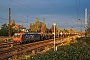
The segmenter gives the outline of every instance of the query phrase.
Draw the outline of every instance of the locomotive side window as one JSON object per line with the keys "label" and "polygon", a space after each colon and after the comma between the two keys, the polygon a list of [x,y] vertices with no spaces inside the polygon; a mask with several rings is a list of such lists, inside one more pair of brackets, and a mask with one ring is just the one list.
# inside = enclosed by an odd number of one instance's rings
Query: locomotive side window
{"label": "locomotive side window", "polygon": [[14,34],[14,38],[19,38],[20,36],[20,34]]}

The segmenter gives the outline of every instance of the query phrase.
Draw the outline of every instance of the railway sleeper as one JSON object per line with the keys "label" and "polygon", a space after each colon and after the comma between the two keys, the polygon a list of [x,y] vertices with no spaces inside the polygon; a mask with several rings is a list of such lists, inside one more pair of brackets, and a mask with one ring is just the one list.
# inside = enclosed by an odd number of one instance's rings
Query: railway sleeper
{"label": "railway sleeper", "polygon": [[37,48],[37,53],[41,52],[42,51],[46,49],[42,46],[42,47]]}
{"label": "railway sleeper", "polygon": [[[32,52],[32,54],[35,54],[44,50],[47,50],[48,48],[48,46],[44,47],[46,46],[43,46],[36,48],[31,51],[29,50],[30,51],[27,50],[26,52],[24,50],[19,52],[16,52],[16,55],[19,55],[20,53],[20,55],[24,53],[24,51],[26,54],[27,51],[30,52]],[[14,56],[15,53],[11,54],[5,57],[5,58],[9,58],[13,56]]]}

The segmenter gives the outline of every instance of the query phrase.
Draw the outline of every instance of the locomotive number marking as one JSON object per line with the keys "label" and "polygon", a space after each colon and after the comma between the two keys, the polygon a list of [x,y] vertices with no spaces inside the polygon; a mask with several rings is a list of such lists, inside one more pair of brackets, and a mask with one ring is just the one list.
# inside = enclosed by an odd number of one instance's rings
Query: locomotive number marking
{"label": "locomotive number marking", "polygon": [[27,40],[34,40],[34,37],[36,36],[32,35],[26,35],[25,38]]}

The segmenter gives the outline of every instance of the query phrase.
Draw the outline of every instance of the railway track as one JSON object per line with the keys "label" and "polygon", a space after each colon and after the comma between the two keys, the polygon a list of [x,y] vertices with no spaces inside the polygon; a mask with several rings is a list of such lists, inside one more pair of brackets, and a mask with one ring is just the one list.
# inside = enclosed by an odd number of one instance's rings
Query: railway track
{"label": "railway track", "polygon": [[[48,40],[37,42],[25,44],[13,46],[13,47],[7,50],[3,50],[5,51],[1,50],[0,53],[0,59],[3,60],[4,60],[16,55],[20,55],[24,53],[24,52],[27,53],[36,53],[34,52],[38,51],[46,49],[44,48],[48,46],[49,47],[53,47],[53,39],[49,40]],[[61,44],[60,39],[56,39],[57,44],[56,42],[57,46],[59,44]],[[65,42],[64,40],[63,43]],[[63,38],[62,37],[62,39],[63,39]]]}
{"label": "railway track", "polygon": [[[35,42],[35,43],[31,43],[29,44],[29,43],[28,44],[16,45],[16,46],[13,46],[13,48],[10,48],[11,49],[5,50],[0,52],[0,57],[1,59],[6,59],[6,58],[9,58],[10,56],[16,55],[27,50],[30,50],[38,46],[40,46],[40,43],[41,45],[53,40],[51,40],[48,41],[47,39],[46,42],[45,41],[43,42],[42,40],[41,42]],[[43,43],[41,44],[41,43]]]}
{"label": "railway track", "polygon": [[[45,44],[50,42],[53,41],[53,39],[49,40],[47,40],[38,42],[25,44],[13,46],[14,47],[7,50],[1,51],[0,54],[0,58],[4,57],[2,58],[4,59],[5,58],[9,58],[11,56],[16,55],[21,52],[22,52],[34,49],[34,48],[39,47],[44,44],[45,46]],[[53,43],[54,42],[52,42],[52,43]],[[17,54],[16,54],[16,53],[17,53]]]}
{"label": "railway track", "polygon": [[3,48],[9,47],[7,46],[14,43],[12,42],[8,42],[6,43],[0,43],[0,49]]}
{"label": "railway track", "polygon": [[12,46],[19,45],[19,43],[9,42],[5,43],[0,43],[0,51],[2,49],[11,48]]}

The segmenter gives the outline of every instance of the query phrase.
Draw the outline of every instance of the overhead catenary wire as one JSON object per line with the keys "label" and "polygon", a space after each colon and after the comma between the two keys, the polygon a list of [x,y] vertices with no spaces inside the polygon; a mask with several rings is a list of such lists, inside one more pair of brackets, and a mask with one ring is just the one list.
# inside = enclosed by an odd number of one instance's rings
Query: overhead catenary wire
{"label": "overhead catenary wire", "polygon": [[[25,15],[19,12],[17,12],[19,14],[24,16],[27,17],[27,15]],[[6,9],[9,9],[7,7],[1,6],[0,7],[2,7]],[[16,12],[16,11],[12,9],[10,10],[15,12]]]}
{"label": "overhead catenary wire", "polygon": [[[22,15],[23,15],[23,16],[29,19],[29,16],[30,15],[25,15],[19,12],[16,13]],[[17,22],[28,23],[28,20],[27,22],[19,21],[15,21]],[[9,8],[2,6],[1,6],[0,7],[7,9]],[[15,10],[11,9],[11,11],[17,12]],[[34,18],[33,16],[32,18]],[[0,10],[1,10],[1,9],[0,8]],[[28,17],[27,17],[27,16],[28,16]]]}
{"label": "overhead catenary wire", "polygon": [[[48,15],[52,16],[52,15],[46,12],[33,8],[29,6],[23,4],[15,1],[16,0],[8,0],[10,1],[23,6],[29,8],[27,9],[32,9],[37,11],[40,12],[41,12]],[[23,15],[27,18],[27,22],[25,19],[26,22],[20,21],[16,21],[16,18],[15,21],[17,22],[28,23],[29,18],[28,20],[29,16],[28,14],[28,16],[23,14],[19,12],[18,14]],[[1,7],[5,8],[7,10],[9,8],[2,6],[0,6]],[[16,11],[15,9],[14,11],[11,7],[11,11],[17,12]],[[35,18],[34,16],[33,18]],[[2,17],[1,19],[3,19]],[[7,18],[7,20],[8,20],[8,19]]]}
{"label": "overhead catenary wire", "polygon": [[79,5],[78,0],[76,0],[76,9],[77,15],[76,13],[77,19],[77,31],[78,29],[78,25],[79,13]]}
{"label": "overhead catenary wire", "polygon": [[[6,22],[4,22],[9,20],[6,18],[0,17],[0,21],[0,27],[2,24],[1,23],[3,22],[7,23]],[[1,21],[1,20],[5,20],[3,21]]]}
{"label": "overhead catenary wire", "polygon": [[77,16],[78,20],[80,17],[79,13],[80,15],[80,0],[76,0],[76,6]]}
{"label": "overhead catenary wire", "polygon": [[50,0],[47,0],[50,2],[55,6],[59,8],[62,8],[60,7],[56,4]]}
{"label": "overhead catenary wire", "polygon": [[[8,0],[10,1],[23,6],[28,8],[31,9],[41,12],[45,14],[47,14],[51,16],[52,16],[54,15],[50,15],[50,14],[40,10],[33,8],[29,6],[23,4],[15,1],[13,0]],[[20,13],[17,14],[24,15],[26,17],[28,16]],[[13,11],[16,11],[12,9],[10,9]],[[29,14],[28,17],[29,19]],[[36,17],[31,17],[34,18]],[[6,8],[5,6],[4,8]]]}
{"label": "overhead catenary wire", "polygon": [[[32,9],[37,11],[40,12],[44,13],[45,14],[49,14],[51,17],[52,15],[46,12],[33,8],[24,4],[20,2],[20,3],[15,0],[8,0],[12,2],[20,5],[28,8],[28,9]],[[26,14],[25,17],[27,17],[27,18],[27,23],[29,19],[29,15],[28,14],[28,18]],[[51,1],[54,5],[58,7],[56,4]],[[17,10],[13,10],[11,7],[11,11],[15,11]],[[25,22],[21,21],[19,22],[26,23],[26,22]],[[20,13],[19,13],[21,15],[25,15]],[[56,16],[55,14],[54,16]],[[35,18],[34,16],[33,18]],[[44,16],[44,18],[45,18],[45,17]]]}
{"label": "overhead catenary wire", "polygon": [[[48,13],[41,10],[39,10],[35,8],[33,8],[22,3],[20,3],[14,0],[8,0],[10,1],[20,5],[28,8],[31,10],[31,9],[42,13],[46,14],[50,16],[54,16],[56,15],[52,15]],[[34,18],[35,18],[35,17],[34,16]]]}
{"label": "overhead catenary wire", "polygon": [[[78,13],[79,15],[80,13],[80,0],[79,0],[78,9]],[[78,15],[79,17],[80,19],[80,16]]]}
{"label": "overhead catenary wire", "polygon": [[31,7],[23,4],[15,1],[13,0],[8,0],[10,1],[23,6],[28,8],[31,9],[44,13],[47,14],[49,14],[45,12],[37,9]]}
{"label": "overhead catenary wire", "polygon": [[53,2],[49,0],[48,1],[50,2],[54,5],[60,8],[58,5]]}
{"label": "overhead catenary wire", "polygon": [[1,17],[0,18],[0,19],[7,20],[9,19]]}
{"label": "overhead catenary wire", "polygon": [[[10,1],[20,5],[26,7],[26,8],[34,10],[42,13],[46,14],[50,16],[53,16],[53,18],[57,16],[56,15],[52,15],[48,13],[41,10],[39,10],[35,8],[33,8],[24,4],[13,0],[8,0]],[[54,4],[54,3],[53,2],[53,4]],[[35,17],[34,16],[34,18],[35,18]],[[45,18],[45,17],[44,16],[44,18]],[[26,23],[26,22],[25,21],[25,23]]]}
{"label": "overhead catenary wire", "polygon": [[[8,19],[6,18],[0,17],[0,19],[2,19],[8,21]],[[25,23],[22,21],[16,21],[15,19],[16,22],[20,22]]]}
{"label": "overhead catenary wire", "polygon": [[80,18],[80,0],[76,0],[76,5],[77,17],[77,31],[79,29],[78,25],[78,21]]}

